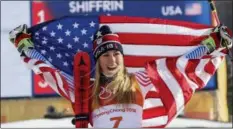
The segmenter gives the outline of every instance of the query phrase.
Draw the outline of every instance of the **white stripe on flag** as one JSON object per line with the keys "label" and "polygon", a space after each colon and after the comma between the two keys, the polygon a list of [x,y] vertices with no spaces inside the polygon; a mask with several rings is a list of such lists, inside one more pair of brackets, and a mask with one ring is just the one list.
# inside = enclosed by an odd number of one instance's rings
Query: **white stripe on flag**
{"label": "white stripe on flag", "polygon": [[151,108],[160,107],[158,106],[163,106],[163,104],[160,98],[147,98],[144,103],[143,109]]}
{"label": "white stripe on flag", "polygon": [[[157,91],[157,90],[153,85],[152,87],[150,90],[151,91]],[[152,85],[154,84],[150,84]]]}
{"label": "white stripe on flag", "polygon": [[34,65],[38,60],[34,59],[30,59],[27,64],[27,66],[28,68],[33,70],[35,74],[39,74],[43,72],[39,69],[40,68]]}
{"label": "white stripe on flag", "polygon": [[63,76],[67,81],[70,86],[70,87],[74,88],[74,83],[73,85],[74,79],[73,81],[73,76],[69,76],[71,75],[65,73],[65,72],[60,71],[61,75],[63,75]]}
{"label": "white stripe on flag", "polygon": [[130,45],[122,44],[123,48],[125,51],[124,50],[124,55],[128,55],[143,56],[177,56],[182,55],[191,50],[196,48],[198,46],[170,46],[154,45]]}
{"label": "white stripe on flag", "polygon": [[69,97],[66,92],[63,86],[64,84],[61,78],[61,77],[58,72],[55,72],[55,76],[57,80],[58,85],[59,87],[65,95]]}
{"label": "white stripe on flag", "polygon": [[33,65],[39,60],[34,59],[30,59],[27,64],[29,64],[27,65],[31,68],[35,66]]}
{"label": "white stripe on flag", "polygon": [[197,66],[195,70],[195,73],[204,83],[206,85],[211,77],[211,75],[205,72],[204,69],[205,65],[211,60],[209,59],[201,59],[199,64]]}
{"label": "white stripe on flag", "polygon": [[219,57],[215,57],[215,58],[211,60],[213,64],[215,67],[216,68],[218,68],[222,61],[223,60]]}
{"label": "white stripe on flag", "polygon": [[108,25],[111,29],[113,32],[118,33],[142,33],[159,34],[170,34],[183,35],[187,35],[200,36],[207,35],[211,33],[212,28],[202,29],[194,29],[186,27],[181,26],[169,25],[159,24],[141,23],[113,23],[109,24],[100,24],[100,26],[104,25]]}
{"label": "white stripe on flag", "polygon": [[156,91],[156,90],[153,84],[152,83],[148,84],[150,85],[144,86],[139,83],[140,87],[141,90],[144,97],[146,97],[146,96],[149,90],[150,91]]}
{"label": "white stripe on flag", "polygon": [[168,116],[166,115],[164,116],[157,117],[150,119],[143,119],[142,122],[142,127],[158,126],[159,126],[167,124],[168,118]]}
{"label": "white stripe on flag", "polygon": [[143,67],[127,67],[127,71],[130,73],[133,73],[144,70],[146,69]]}
{"label": "white stripe on flag", "polygon": [[166,59],[160,59],[156,61],[157,66],[157,70],[159,74],[162,79],[166,84],[166,85],[169,89],[172,94],[174,99],[176,103],[176,111],[179,111],[182,106],[183,108],[184,104],[184,97],[183,92],[179,84],[175,78],[173,76],[170,71],[167,67],[166,63]]}
{"label": "white stripe on flag", "polygon": [[75,102],[75,95],[74,90],[70,90],[69,92],[70,96],[69,99],[70,97],[71,102]]}
{"label": "white stripe on flag", "polygon": [[41,67],[47,67],[51,68],[51,66],[48,66],[50,65],[43,63],[41,63],[35,66],[40,68]]}
{"label": "white stripe on flag", "polygon": [[224,49],[226,48],[218,48],[218,49],[214,51],[209,55],[213,55],[211,56],[216,57],[225,56],[227,54],[220,52]]}

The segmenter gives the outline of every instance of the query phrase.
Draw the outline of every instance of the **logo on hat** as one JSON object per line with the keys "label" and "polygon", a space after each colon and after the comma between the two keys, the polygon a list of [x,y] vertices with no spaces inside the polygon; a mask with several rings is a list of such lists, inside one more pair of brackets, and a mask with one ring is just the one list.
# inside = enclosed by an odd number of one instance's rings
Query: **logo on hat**
{"label": "logo on hat", "polygon": [[96,42],[98,46],[101,42],[102,44],[102,38],[98,38],[100,39],[96,39],[98,40]]}

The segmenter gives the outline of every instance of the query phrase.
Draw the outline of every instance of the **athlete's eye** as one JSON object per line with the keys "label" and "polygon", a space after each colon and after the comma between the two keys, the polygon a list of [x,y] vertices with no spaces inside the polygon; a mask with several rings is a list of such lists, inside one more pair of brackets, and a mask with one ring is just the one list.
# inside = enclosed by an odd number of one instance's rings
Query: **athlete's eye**
{"label": "athlete's eye", "polygon": [[118,55],[122,54],[118,51],[114,53],[114,55]]}
{"label": "athlete's eye", "polygon": [[105,57],[108,57],[110,55],[106,53],[102,55]]}

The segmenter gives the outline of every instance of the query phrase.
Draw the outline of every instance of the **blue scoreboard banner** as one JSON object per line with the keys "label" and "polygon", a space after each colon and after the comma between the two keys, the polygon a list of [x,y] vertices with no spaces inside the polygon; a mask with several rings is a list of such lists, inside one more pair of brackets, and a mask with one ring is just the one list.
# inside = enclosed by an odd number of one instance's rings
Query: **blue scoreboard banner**
{"label": "blue scoreboard banner", "polygon": [[[210,12],[210,8],[207,0],[205,1],[192,1],[188,0],[174,1],[166,1],[136,0],[128,0],[122,1],[124,0],[112,1],[103,0],[101,1],[47,1],[43,1],[43,7],[47,8],[50,14],[55,18],[67,15],[101,15],[99,14],[106,15],[121,15],[136,16],[151,17],[155,17],[171,19],[176,19],[195,22],[198,23],[209,24],[211,23]],[[39,3],[36,1],[31,4]]]}
{"label": "blue scoreboard banner", "polygon": [[[135,0],[120,0],[114,1],[100,0],[98,1],[32,1],[31,6],[32,14],[31,12],[32,21],[32,25],[34,25],[45,21],[64,16],[68,16],[74,15],[72,16],[85,15],[120,15],[135,16],[150,17],[154,17],[168,19],[188,21],[198,23],[210,25],[212,20],[211,19],[211,13],[208,1],[192,1],[188,0],[172,1],[167,1]],[[211,78],[205,89],[217,89],[217,84],[216,75]],[[35,89],[38,89],[38,81],[34,81],[34,85]],[[34,76],[34,80],[38,80],[38,77]],[[40,89],[40,94],[43,93]],[[46,91],[49,93],[51,92]]]}

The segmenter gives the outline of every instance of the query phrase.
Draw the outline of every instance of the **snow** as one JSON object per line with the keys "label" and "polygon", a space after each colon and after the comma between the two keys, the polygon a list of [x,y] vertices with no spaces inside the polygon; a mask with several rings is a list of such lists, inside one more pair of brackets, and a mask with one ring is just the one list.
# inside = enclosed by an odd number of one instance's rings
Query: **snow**
{"label": "snow", "polygon": [[176,118],[176,119],[172,121],[170,125],[167,127],[231,127],[232,129],[232,123],[226,123],[214,121],[206,120],[195,119],[183,118]]}
{"label": "snow", "polygon": [[[74,128],[74,127],[71,123],[71,117],[67,118],[55,119],[38,119],[22,121],[13,122],[5,123],[1,124],[1,127],[4,128],[42,128]],[[228,127],[232,128],[232,123],[225,123],[213,121],[204,120],[194,119],[180,118],[176,118],[167,126],[170,127]]]}

